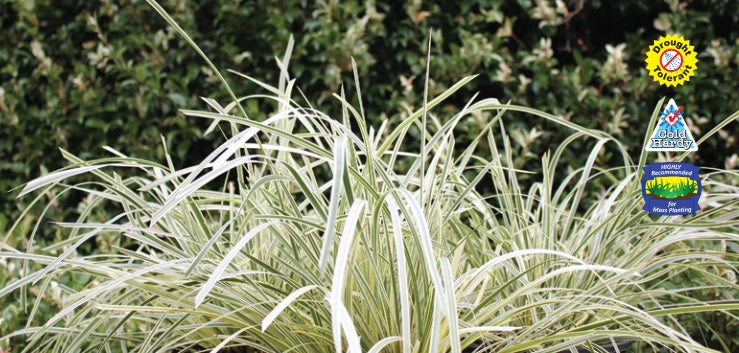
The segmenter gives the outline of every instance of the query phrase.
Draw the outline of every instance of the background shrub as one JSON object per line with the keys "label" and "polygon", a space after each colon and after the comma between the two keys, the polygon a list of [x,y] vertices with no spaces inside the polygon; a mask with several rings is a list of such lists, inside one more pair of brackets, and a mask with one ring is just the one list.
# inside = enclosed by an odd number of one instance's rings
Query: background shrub
{"label": "background shrub", "polygon": [[[739,5],[729,0],[643,2],[639,1],[449,1],[436,3],[380,1],[199,1],[177,0],[163,4],[219,67],[232,68],[268,82],[277,82],[273,56],[282,53],[291,33],[297,39],[291,65],[299,86],[320,109],[331,110],[330,98],[343,82],[350,82],[350,56],[356,59],[367,97],[379,97],[364,102],[371,124],[420,107],[427,34],[433,28],[432,93],[439,93],[468,72],[481,74],[464,90],[547,111],[585,126],[600,128],[618,137],[637,153],[647,115],[662,95],[674,96],[685,107],[695,135],[739,108],[736,74],[739,63],[739,38],[733,28],[739,27]],[[169,142],[178,161],[192,165],[213,142],[202,138],[203,122],[185,119],[176,109],[202,106],[198,96],[220,92],[213,73],[203,67],[201,61],[143,1],[0,1],[0,150],[1,230],[18,210],[8,190],[36,176],[62,166],[57,146],[86,158],[107,144],[133,156],[161,159],[160,134]],[[643,68],[644,50],[662,33],[682,33],[699,51],[699,72],[683,87],[665,89],[650,80]],[[733,168],[738,135],[735,129],[722,132],[722,138],[703,145],[695,157],[704,166]],[[558,130],[522,119],[512,136],[532,156],[549,145]],[[485,116],[467,126],[470,136],[482,127]],[[517,164],[532,167],[536,164],[521,157]],[[259,117],[258,107],[251,106],[247,111]],[[572,155],[574,165],[583,157]],[[248,86],[243,80],[235,85]]]}

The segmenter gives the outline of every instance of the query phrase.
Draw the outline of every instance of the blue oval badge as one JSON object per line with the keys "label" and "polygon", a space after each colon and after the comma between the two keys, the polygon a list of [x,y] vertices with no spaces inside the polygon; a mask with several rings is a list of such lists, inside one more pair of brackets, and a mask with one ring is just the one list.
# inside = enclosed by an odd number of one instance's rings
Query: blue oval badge
{"label": "blue oval badge", "polygon": [[644,167],[645,176],[642,180],[642,195],[645,201],[644,210],[651,214],[672,216],[692,214],[701,208],[697,204],[701,194],[702,185],[698,173],[700,168],[690,163],[668,162],[652,163]]}

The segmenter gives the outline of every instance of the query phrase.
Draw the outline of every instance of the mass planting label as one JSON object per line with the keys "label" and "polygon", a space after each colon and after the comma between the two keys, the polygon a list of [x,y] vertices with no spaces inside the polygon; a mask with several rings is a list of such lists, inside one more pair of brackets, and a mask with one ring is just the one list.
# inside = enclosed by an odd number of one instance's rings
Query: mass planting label
{"label": "mass planting label", "polygon": [[645,175],[642,181],[642,195],[645,201],[644,210],[651,214],[672,216],[692,214],[699,210],[698,201],[700,197],[702,185],[698,173],[700,168],[690,163],[666,162],[648,164],[644,169]]}

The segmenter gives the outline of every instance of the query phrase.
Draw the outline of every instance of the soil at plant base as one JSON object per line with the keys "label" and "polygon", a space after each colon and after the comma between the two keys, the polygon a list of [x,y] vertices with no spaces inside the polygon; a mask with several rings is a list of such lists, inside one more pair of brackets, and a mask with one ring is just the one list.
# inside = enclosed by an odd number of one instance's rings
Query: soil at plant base
{"label": "soil at plant base", "polygon": [[653,197],[654,199],[667,200],[682,200],[687,199],[696,195],[697,195],[697,193],[693,193],[685,196],[673,198],[668,198],[656,196],[652,194],[653,195],[647,195]]}

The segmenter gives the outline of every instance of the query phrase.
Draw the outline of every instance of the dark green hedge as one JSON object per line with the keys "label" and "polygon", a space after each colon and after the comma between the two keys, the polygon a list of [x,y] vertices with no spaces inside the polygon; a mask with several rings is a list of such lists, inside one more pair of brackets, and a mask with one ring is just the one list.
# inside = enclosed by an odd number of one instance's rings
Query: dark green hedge
{"label": "dark green hedge", "polygon": [[[648,114],[662,95],[674,95],[685,108],[697,134],[739,108],[737,71],[739,12],[735,1],[594,1],[580,2],[534,1],[448,1],[430,5],[415,1],[225,1],[178,1],[162,2],[219,67],[234,69],[269,82],[276,82],[278,73],[273,56],[281,55],[291,32],[297,39],[290,70],[311,102],[331,111],[338,107],[329,96],[345,81],[351,95],[351,55],[359,63],[365,106],[372,124],[384,118],[401,115],[421,101],[426,40],[431,27],[433,40],[431,73],[433,92],[439,92],[464,75],[475,73],[481,75],[452,101],[460,106],[476,92],[505,101],[533,106],[588,126],[599,127],[621,138],[637,153]],[[208,69],[204,69],[201,61],[144,1],[0,1],[0,115],[0,157],[3,225],[16,207],[9,189],[43,173],[63,166],[57,147],[85,157],[102,156],[101,146],[110,145],[126,153],[147,158],[162,158],[159,134],[165,136],[179,165],[197,162],[213,139],[202,139],[203,122],[185,119],[176,109],[203,106],[198,96],[226,97]],[[677,32],[689,38],[700,53],[698,74],[684,87],[666,89],[651,81],[643,68],[644,50],[659,34]],[[513,136],[533,152],[557,142],[557,132],[521,117],[513,123],[522,130]],[[696,158],[703,164],[721,168],[737,145],[736,127],[701,148]],[[257,87],[232,77],[239,93],[251,92]],[[477,126],[473,121],[463,127],[472,135]],[[258,107],[250,107],[250,112],[259,117]]]}

